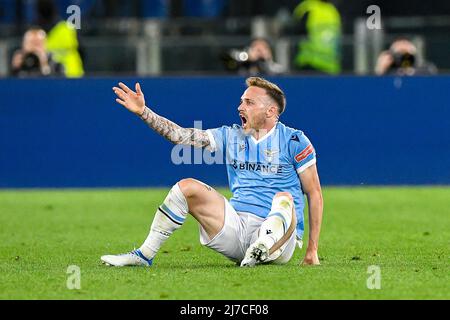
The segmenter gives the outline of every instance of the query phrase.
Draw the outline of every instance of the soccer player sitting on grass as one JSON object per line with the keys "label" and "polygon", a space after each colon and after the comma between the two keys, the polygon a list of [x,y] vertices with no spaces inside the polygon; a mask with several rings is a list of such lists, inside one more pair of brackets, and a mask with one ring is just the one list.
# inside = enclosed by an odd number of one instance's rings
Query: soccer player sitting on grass
{"label": "soccer player sitting on grass", "polygon": [[102,262],[108,265],[117,266],[139,265],[150,266],[157,252],[174,231],[181,228],[189,212],[200,224],[200,242],[243,266],[253,266],[260,263],[286,263],[292,258],[297,238],[300,248],[304,229],[303,212],[306,194],[309,211],[309,240],[303,264],[319,265],[318,245],[323,206],[321,189],[317,171],[315,150],[302,131],[290,128],[279,122],[279,117],[284,111],[286,102],[284,94],[278,86],[262,78],[252,77],[246,80],[247,88],[242,95],[238,111],[242,124],[207,130],[184,128],[158,115],[147,107],[139,83],[135,85],[136,93],[122,83],[113,88],[118,103],[137,115],[155,131],[173,143],[203,148],[223,155],[226,162],[229,183],[233,196],[229,201],[208,185],[191,178],[183,179],[174,185],[156,212],[147,238],[140,248],[125,254],[101,256]]}

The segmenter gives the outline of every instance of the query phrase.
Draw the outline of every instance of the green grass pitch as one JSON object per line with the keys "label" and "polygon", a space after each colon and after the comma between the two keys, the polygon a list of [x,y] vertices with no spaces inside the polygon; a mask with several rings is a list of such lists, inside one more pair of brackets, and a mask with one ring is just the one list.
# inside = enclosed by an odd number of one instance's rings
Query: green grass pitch
{"label": "green grass pitch", "polygon": [[[298,265],[305,252],[297,249],[291,262],[284,266],[267,265],[242,269],[215,252],[200,245],[197,222],[190,216],[183,227],[173,235],[162,249],[151,268],[112,268],[101,265],[99,258],[104,253],[122,253],[139,246],[146,237],[156,208],[164,198],[168,190],[157,189],[70,190],[0,191],[0,299],[245,299],[450,299],[450,187],[374,188],[329,188],[324,189],[325,206],[319,253],[322,265],[318,267],[302,267]],[[79,266],[81,273],[81,290],[67,289],[67,268],[71,265]],[[370,265],[378,266],[381,273],[381,289],[368,289],[367,280],[372,274],[367,272]],[[220,191],[229,196],[228,190]]]}

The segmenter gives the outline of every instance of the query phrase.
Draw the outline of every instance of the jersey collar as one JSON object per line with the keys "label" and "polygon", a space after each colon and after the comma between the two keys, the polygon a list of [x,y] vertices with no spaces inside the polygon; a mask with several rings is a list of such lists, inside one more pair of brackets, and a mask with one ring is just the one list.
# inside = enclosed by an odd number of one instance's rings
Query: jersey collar
{"label": "jersey collar", "polygon": [[256,144],[258,144],[265,140],[266,139],[271,135],[272,135],[276,128],[278,124],[278,121],[269,132],[268,132],[262,137],[258,140],[252,135],[251,136],[252,141]]}

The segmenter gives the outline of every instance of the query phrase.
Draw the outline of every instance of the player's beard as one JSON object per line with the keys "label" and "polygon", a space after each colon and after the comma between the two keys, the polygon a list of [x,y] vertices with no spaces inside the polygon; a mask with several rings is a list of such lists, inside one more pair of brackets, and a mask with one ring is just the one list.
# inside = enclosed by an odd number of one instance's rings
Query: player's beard
{"label": "player's beard", "polygon": [[254,116],[250,118],[246,114],[245,119],[247,121],[242,121],[242,127],[244,131],[245,134],[250,135],[256,135],[256,131],[257,132],[263,128],[264,128],[265,121],[265,119],[266,121],[264,113],[263,115],[254,115]]}

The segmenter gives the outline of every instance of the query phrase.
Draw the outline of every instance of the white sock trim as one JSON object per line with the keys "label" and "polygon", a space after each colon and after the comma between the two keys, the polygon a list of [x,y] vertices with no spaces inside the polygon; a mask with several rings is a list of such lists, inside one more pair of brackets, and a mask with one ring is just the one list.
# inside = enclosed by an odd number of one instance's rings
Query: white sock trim
{"label": "white sock trim", "polygon": [[188,206],[184,195],[178,185],[177,183],[171,189],[165,199],[156,212],[147,238],[140,248],[141,252],[149,259],[153,258],[167,239],[168,239],[173,232],[181,227],[185,220],[188,212]]}
{"label": "white sock trim", "polygon": [[185,220],[188,213],[188,205],[185,197],[178,185],[179,184],[175,184],[169,192],[164,201],[158,209],[169,218],[169,219],[178,224],[182,224]]}

